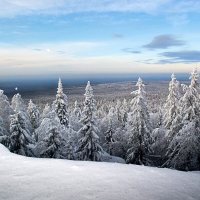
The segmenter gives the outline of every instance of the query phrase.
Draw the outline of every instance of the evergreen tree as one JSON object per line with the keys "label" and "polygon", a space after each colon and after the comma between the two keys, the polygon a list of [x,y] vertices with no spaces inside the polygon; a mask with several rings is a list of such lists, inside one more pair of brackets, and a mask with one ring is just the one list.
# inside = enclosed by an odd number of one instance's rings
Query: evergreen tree
{"label": "evergreen tree", "polygon": [[126,162],[129,163],[140,164],[144,164],[148,165],[149,163],[147,157],[150,152],[151,135],[152,129],[150,124],[149,115],[147,107],[146,100],[145,95],[146,97],[145,87],[141,78],[139,78],[137,84],[138,90],[135,91],[131,93],[131,94],[135,95],[131,102],[131,106],[132,110],[129,114],[128,119],[128,132],[130,133],[128,141],[129,147],[127,154]]}
{"label": "evergreen tree", "polygon": [[74,105],[74,109],[72,115],[73,113],[73,117],[74,116],[78,119],[80,119],[81,115],[81,111],[80,106],[79,106],[77,101],[75,101]]}
{"label": "evergreen tree", "polygon": [[52,126],[50,129],[49,134],[37,145],[39,146],[41,151],[40,151],[39,155],[40,157],[49,158],[66,158],[66,142],[62,136],[62,135],[58,130],[56,127]]}
{"label": "evergreen tree", "polygon": [[33,128],[33,132],[34,132],[33,134],[35,138],[36,141],[38,141],[38,138],[35,132],[35,129],[39,127],[39,118],[40,114],[38,109],[34,103],[33,104],[32,100],[30,100],[28,106],[28,110],[29,118]]}
{"label": "evergreen tree", "polygon": [[69,122],[68,110],[67,109],[68,105],[67,96],[63,93],[63,89],[61,80],[59,77],[57,92],[56,99],[54,103],[55,106],[55,110],[57,114],[61,124],[67,127]]}
{"label": "evergreen tree", "polygon": [[67,130],[66,146],[66,149],[67,159],[71,160],[75,160],[76,158],[75,152],[77,148],[78,141],[78,137],[77,132],[76,130],[75,132],[71,125],[71,123],[69,120],[69,126]]}
{"label": "evergreen tree", "polygon": [[4,135],[8,135],[9,131],[10,123],[10,115],[14,114],[14,113],[13,109],[12,109],[7,96],[5,95],[3,90],[0,90],[0,116],[2,119],[2,123],[1,125],[4,130]]}
{"label": "evergreen tree", "polygon": [[24,119],[22,114],[20,112],[11,116],[10,133],[10,151],[21,155],[32,156],[34,156],[30,146],[33,142],[33,141],[28,130],[26,129]]}
{"label": "evergreen tree", "polygon": [[1,143],[7,147],[9,147],[10,142],[10,138],[9,137],[6,133],[7,132],[3,126],[3,120],[0,116],[0,143]]}
{"label": "evergreen tree", "polygon": [[120,112],[120,116],[121,122],[123,127],[126,125],[128,116],[128,105],[126,99],[124,99],[122,103],[121,109]]}
{"label": "evergreen tree", "polygon": [[85,100],[84,105],[83,116],[81,120],[83,126],[79,131],[80,135],[81,133],[81,138],[80,138],[78,147],[77,152],[79,153],[80,159],[85,160],[98,161],[102,160],[101,159],[102,148],[99,143],[98,129],[96,125],[96,118],[95,114],[96,110],[96,102],[94,99],[93,90],[91,86],[89,80],[88,82],[85,91]]}
{"label": "evergreen tree", "polygon": [[106,147],[106,151],[111,155],[113,155],[112,148],[113,150],[113,144],[115,141],[113,137],[114,132],[113,127],[114,112],[114,108],[112,106],[111,109],[110,109],[107,117],[108,119],[108,128],[106,132],[105,133],[105,139],[106,143],[103,145]]}
{"label": "evergreen tree", "polygon": [[14,95],[12,99],[11,105],[13,109],[16,113],[18,112],[22,112],[26,113],[26,107],[24,102],[20,94],[18,93]]}
{"label": "evergreen tree", "polygon": [[32,134],[33,130],[29,117],[27,110],[27,108],[20,94],[18,93],[13,96],[11,106],[15,112],[16,113],[20,113],[20,114],[24,120],[24,123],[27,130],[29,130],[30,134],[31,132]]}
{"label": "evergreen tree", "polygon": [[173,73],[171,76],[171,80],[169,84],[169,95],[168,95],[166,103],[164,107],[165,111],[164,116],[164,127],[168,129],[170,129],[171,126],[173,121],[176,117],[178,113],[178,110],[180,94],[179,82],[176,79],[175,75]]}
{"label": "evergreen tree", "polygon": [[120,114],[122,104],[120,100],[118,98],[117,100],[115,108],[116,109],[115,113],[116,111],[118,121],[121,122],[122,121],[121,118],[121,112]]}
{"label": "evergreen tree", "polygon": [[47,117],[48,118],[51,111],[51,108],[48,103],[47,103],[44,108],[40,119],[40,122],[45,118]]}
{"label": "evergreen tree", "polygon": [[163,166],[171,167],[182,170],[189,170],[200,169],[200,99],[198,91],[199,87],[198,80],[198,75],[197,70],[193,70],[190,77],[191,81],[190,85],[187,87],[185,87],[185,95],[181,98],[179,110],[180,114],[176,118],[174,123],[176,123],[176,129],[174,128],[177,131],[170,143],[168,148],[167,157],[168,158],[166,162]]}
{"label": "evergreen tree", "polygon": [[80,121],[82,112],[81,111],[80,107],[77,102],[78,101],[75,101],[74,108],[71,114],[70,119],[70,123],[71,129],[73,126],[73,130],[78,131],[81,127],[81,123]]}
{"label": "evergreen tree", "polygon": [[31,123],[34,129],[38,128],[39,124],[39,118],[40,114],[38,109],[36,105],[31,101],[33,100],[30,100],[28,106],[28,112],[30,120]]}

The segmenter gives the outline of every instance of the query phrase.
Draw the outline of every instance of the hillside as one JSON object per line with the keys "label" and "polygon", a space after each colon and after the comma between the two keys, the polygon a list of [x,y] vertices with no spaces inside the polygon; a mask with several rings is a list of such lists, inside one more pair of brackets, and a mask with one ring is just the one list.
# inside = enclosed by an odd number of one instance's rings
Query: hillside
{"label": "hillside", "polygon": [[54,199],[64,200],[68,199],[75,200],[86,200],[90,199],[103,200],[146,200],[144,199],[153,200],[193,200],[200,200],[200,194],[199,190],[200,186],[200,172],[184,172],[173,170],[133,165],[129,165],[114,163],[104,163],[81,161],[74,161],[51,159],[28,158],[10,153],[4,146],[0,145],[0,199],[5,200],[31,200],[35,199],[44,200],[56,200]]}

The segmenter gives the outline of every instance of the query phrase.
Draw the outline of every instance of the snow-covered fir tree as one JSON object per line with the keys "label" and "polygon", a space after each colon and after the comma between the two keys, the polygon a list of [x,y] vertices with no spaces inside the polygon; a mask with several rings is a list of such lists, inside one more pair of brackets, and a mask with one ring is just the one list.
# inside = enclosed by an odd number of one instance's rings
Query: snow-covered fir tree
{"label": "snow-covered fir tree", "polygon": [[66,151],[67,159],[72,160],[76,159],[75,152],[77,148],[78,138],[77,132],[73,130],[72,126],[71,125],[70,120],[69,122],[69,126],[67,130],[68,131],[67,135],[66,144]]}
{"label": "snow-covered fir tree", "polygon": [[63,93],[63,89],[61,80],[59,77],[57,92],[56,99],[54,103],[55,109],[56,112],[59,118],[61,124],[67,127],[69,122],[69,120],[68,107],[67,109],[68,105],[67,96]]}
{"label": "snow-covered fir tree", "polygon": [[28,114],[26,105],[21,96],[18,92],[17,94],[14,95],[12,99],[11,106],[15,112],[15,113],[19,113],[20,111],[20,114],[24,120],[25,125],[26,129],[30,130],[28,131],[32,133],[33,132],[33,128],[31,124],[30,119]]}
{"label": "snow-covered fir tree", "polygon": [[10,138],[9,135],[6,134],[7,132],[4,127],[3,124],[3,120],[0,116],[0,143],[6,146],[7,147],[9,147],[10,142]]}
{"label": "snow-covered fir tree", "polygon": [[78,131],[81,127],[81,121],[80,123],[81,116],[81,112],[82,114],[81,110],[80,105],[79,106],[77,101],[75,101],[74,106],[74,107],[73,111],[72,111],[69,119],[71,128],[76,131]]}
{"label": "snow-covered fir tree", "polygon": [[40,115],[39,111],[37,107],[32,101],[33,100],[30,100],[28,106],[28,110],[29,118],[33,128],[33,132],[34,132],[33,134],[35,138],[36,142],[38,139],[38,138],[36,134],[35,133],[35,129],[38,128],[39,125]]}
{"label": "snow-covered fir tree", "polygon": [[128,104],[126,100],[127,99],[124,99],[121,106],[120,113],[120,117],[122,125],[123,126],[125,126],[127,122],[128,114]]}
{"label": "snow-covered fir tree", "polygon": [[117,100],[115,108],[115,111],[117,115],[118,121],[121,122],[121,112],[120,114],[122,104],[120,100],[118,98]]}
{"label": "snow-covered fir tree", "polygon": [[30,135],[29,131],[26,128],[23,116],[19,111],[17,114],[11,115],[10,134],[10,151],[21,155],[32,156],[34,156],[32,149],[31,144],[33,144],[33,140]]}
{"label": "snow-covered fir tree", "polygon": [[149,114],[146,101],[146,96],[145,87],[141,78],[139,78],[137,84],[138,90],[135,91],[130,94],[134,94],[134,97],[131,101],[131,112],[129,113],[128,120],[128,127],[129,136],[128,140],[129,148],[127,152],[126,162],[129,163],[139,164],[143,164],[148,165],[149,163],[147,157],[150,152],[151,136],[152,129],[151,126],[149,118]]}
{"label": "snow-covered fir tree", "polygon": [[194,69],[190,76],[191,82],[188,87],[185,87],[185,95],[181,98],[179,110],[180,114],[176,117],[175,121],[176,125],[176,133],[170,143],[168,148],[167,157],[168,158],[164,166],[170,167],[182,170],[189,170],[200,169],[200,98],[198,90],[199,90],[198,77],[198,73],[196,69]]}
{"label": "snow-covered fir tree", "polygon": [[14,111],[17,112],[24,112],[25,114],[26,110],[26,106],[20,94],[19,93],[15,94],[12,98],[11,105]]}
{"label": "snow-covered fir tree", "polygon": [[4,135],[8,135],[9,131],[10,121],[10,115],[14,114],[14,113],[13,109],[12,109],[7,96],[5,95],[3,90],[0,90],[0,115],[2,119],[2,128],[3,128],[5,132],[4,131]]}
{"label": "snow-covered fir tree", "polygon": [[45,105],[45,106],[43,110],[41,115],[40,122],[44,119],[44,118],[49,117],[50,111],[51,113],[51,108],[48,103],[46,104]]}
{"label": "snow-covered fir tree", "polygon": [[105,142],[104,147],[106,147],[106,151],[111,155],[113,155],[112,148],[113,150],[113,144],[115,141],[113,137],[114,132],[113,127],[114,113],[114,109],[112,106],[111,109],[110,109],[107,117],[108,123],[108,128],[106,132],[105,133]]}
{"label": "snow-covered fir tree", "polygon": [[35,130],[36,134],[38,137],[38,141],[35,147],[34,151],[36,156],[40,157],[59,158],[68,158],[68,152],[67,154],[68,148],[67,144],[68,132],[68,128],[60,124],[60,121],[55,110],[50,107],[50,106],[46,104],[45,108],[42,115],[43,115],[42,120],[39,127]]}
{"label": "snow-covered fir tree", "polygon": [[50,129],[48,134],[47,135],[43,140],[39,142],[38,146],[39,146],[41,151],[39,153],[39,157],[50,158],[59,158],[63,159],[66,158],[66,142],[62,135],[55,126],[52,126]]}
{"label": "snow-covered fir tree", "polygon": [[81,134],[81,137],[79,141],[77,152],[82,160],[100,161],[101,159],[102,148],[99,143],[98,129],[96,125],[96,115],[95,117],[96,111],[96,102],[94,99],[93,90],[91,86],[89,80],[88,82],[85,91],[85,99],[83,112],[83,116],[81,120],[81,121],[83,125],[81,129],[79,130],[79,134]]}
{"label": "snow-covered fir tree", "polygon": [[164,116],[164,124],[165,128],[170,129],[171,126],[173,121],[176,117],[178,113],[178,109],[180,96],[180,92],[179,83],[176,79],[175,73],[171,75],[171,80],[169,84],[169,95],[168,95],[166,103],[164,107],[165,111]]}
{"label": "snow-covered fir tree", "polygon": [[39,121],[40,115],[39,111],[37,107],[32,101],[33,100],[30,100],[28,106],[28,112],[30,120],[31,123],[34,129],[38,128],[39,124]]}
{"label": "snow-covered fir tree", "polygon": [[42,141],[45,137],[47,137],[53,126],[57,128],[59,132],[63,132],[64,135],[65,130],[65,126],[62,126],[58,117],[57,114],[53,108],[51,108],[47,103],[43,111],[43,116],[41,122],[39,126],[35,131],[37,136],[38,136],[38,142]]}
{"label": "snow-covered fir tree", "polygon": [[75,101],[74,105],[74,109],[72,114],[78,119],[80,119],[81,115],[81,111],[80,106],[79,106],[77,101]]}

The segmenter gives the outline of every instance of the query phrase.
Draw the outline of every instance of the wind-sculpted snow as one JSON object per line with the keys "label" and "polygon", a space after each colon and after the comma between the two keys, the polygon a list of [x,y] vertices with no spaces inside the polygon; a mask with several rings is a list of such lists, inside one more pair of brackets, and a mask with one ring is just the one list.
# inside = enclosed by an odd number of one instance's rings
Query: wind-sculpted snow
{"label": "wind-sculpted snow", "polygon": [[200,186],[200,172],[184,172],[173,170],[133,165],[129,165],[114,163],[95,162],[83,161],[73,161],[53,159],[42,159],[25,157],[10,153],[4,146],[0,144],[0,200],[29,200],[33,199],[44,200],[87,200],[91,199],[100,200],[180,200],[200,200],[200,194],[199,190]]}

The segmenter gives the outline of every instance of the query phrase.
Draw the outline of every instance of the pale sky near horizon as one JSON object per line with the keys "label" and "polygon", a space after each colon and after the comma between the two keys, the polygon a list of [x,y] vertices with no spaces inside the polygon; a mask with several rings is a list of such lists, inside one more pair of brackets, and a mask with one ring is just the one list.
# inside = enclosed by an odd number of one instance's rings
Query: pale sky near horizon
{"label": "pale sky near horizon", "polygon": [[69,74],[108,73],[151,73],[180,72],[189,72],[194,67],[198,67],[200,63],[200,0],[99,0],[4,0],[0,0],[0,76],[27,75]]}

